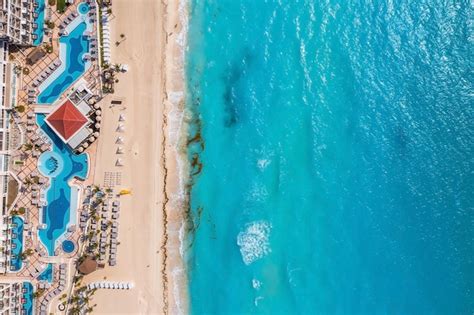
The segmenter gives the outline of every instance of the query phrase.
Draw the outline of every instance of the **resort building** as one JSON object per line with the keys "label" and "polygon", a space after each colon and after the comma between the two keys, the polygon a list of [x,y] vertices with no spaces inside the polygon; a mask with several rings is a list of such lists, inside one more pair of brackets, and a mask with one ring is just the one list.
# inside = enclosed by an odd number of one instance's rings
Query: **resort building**
{"label": "resort building", "polygon": [[10,118],[10,112],[8,111],[11,107],[10,97],[9,99],[11,85],[10,80],[11,66],[8,62],[8,43],[5,41],[0,41],[0,73],[1,77],[0,82],[0,273],[4,273],[7,271],[9,258],[6,251],[8,228],[7,206],[8,186],[8,180],[9,176],[8,167],[10,153],[9,152],[9,140],[10,134],[9,130]]}
{"label": "resort building", "polygon": [[37,23],[35,23],[35,19],[38,17],[38,13],[35,11],[35,7],[38,7],[38,2],[29,0],[0,0],[0,38],[5,39],[11,43],[26,46],[32,45],[37,36],[34,32],[38,27]]}
{"label": "resort building", "polygon": [[0,283],[0,314],[31,314],[33,307],[33,288],[30,282],[12,282],[10,283]]}

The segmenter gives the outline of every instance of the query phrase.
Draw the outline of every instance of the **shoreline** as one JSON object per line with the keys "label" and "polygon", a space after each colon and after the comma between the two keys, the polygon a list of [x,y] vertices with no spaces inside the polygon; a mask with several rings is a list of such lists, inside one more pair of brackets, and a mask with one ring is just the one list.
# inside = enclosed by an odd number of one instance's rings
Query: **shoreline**
{"label": "shoreline", "polygon": [[162,211],[167,214],[164,221],[165,238],[167,243],[166,261],[163,267],[168,280],[164,285],[164,291],[167,296],[163,298],[169,314],[187,314],[189,303],[187,288],[187,276],[183,248],[184,244],[183,233],[186,223],[184,215],[187,205],[187,195],[186,186],[188,179],[186,141],[187,140],[185,99],[186,93],[185,66],[185,56],[188,22],[188,3],[184,0],[167,2],[165,13],[166,17],[165,34],[166,40],[164,58],[166,60],[165,64],[163,103],[164,107],[163,146],[162,158],[165,171],[165,182],[164,193],[166,200]]}

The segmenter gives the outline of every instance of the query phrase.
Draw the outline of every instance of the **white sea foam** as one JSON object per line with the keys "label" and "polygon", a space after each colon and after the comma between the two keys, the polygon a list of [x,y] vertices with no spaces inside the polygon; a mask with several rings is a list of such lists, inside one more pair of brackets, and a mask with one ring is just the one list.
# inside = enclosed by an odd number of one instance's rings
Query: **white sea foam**
{"label": "white sea foam", "polygon": [[[186,43],[187,39],[188,23],[187,1],[179,0],[178,7],[181,26],[179,33],[175,34],[175,41],[169,43],[175,52],[177,47],[180,53],[172,57],[172,65],[173,79],[169,81],[170,85],[167,89],[168,95],[166,104],[167,108],[167,119],[166,142],[167,148],[175,158],[177,172],[179,180],[177,190],[169,193],[169,203],[167,208],[170,213],[178,211],[183,211],[187,199],[186,190],[186,184],[188,179],[187,164],[187,157],[183,149],[183,143],[186,136],[186,112],[184,107],[185,95],[184,64]],[[179,248],[169,248],[168,256],[173,262],[181,257],[181,263],[177,263],[171,272],[171,292],[173,296],[172,301],[175,303],[170,303],[169,308],[170,313],[179,315],[187,313],[187,307],[186,272],[184,264],[184,249],[186,245],[185,234],[186,224],[184,219],[177,223],[171,219],[168,223],[168,231],[171,244],[176,244],[176,239],[179,240]],[[170,217],[177,217],[173,213]]]}
{"label": "white sea foam", "polygon": [[257,296],[254,301],[254,305],[257,306],[258,306],[258,302],[263,299],[265,298],[262,296]]}
{"label": "white sea foam", "polygon": [[261,287],[261,283],[260,281],[256,279],[252,279],[252,285],[254,289],[259,290]]}
{"label": "white sea foam", "polygon": [[260,159],[257,161],[257,165],[260,170],[265,170],[265,169],[271,162],[271,160],[269,159]]}
{"label": "white sea foam", "polygon": [[252,186],[249,191],[246,195],[246,200],[250,202],[263,202],[267,199],[269,195],[268,191],[266,187],[258,183],[253,183]]}
{"label": "white sea foam", "polygon": [[239,233],[237,237],[237,243],[239,246],[242,257],[245,264],[248,265],[264,257],[271,252],[269,241],[269,236],[271,228],[271,224],[265,221],[261,220],[252,222],[246,225],[245,230]]}

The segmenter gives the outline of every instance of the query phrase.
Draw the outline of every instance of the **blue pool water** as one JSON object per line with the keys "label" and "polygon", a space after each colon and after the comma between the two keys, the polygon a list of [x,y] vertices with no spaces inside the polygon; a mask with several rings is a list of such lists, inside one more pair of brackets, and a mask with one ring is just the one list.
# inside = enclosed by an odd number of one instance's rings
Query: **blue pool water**
{"label": "blue pool water", "polygon": [[66,63],[65,61],[66,68],[58,77],[39,94],[38,99],[38,103],[43,104],[50,104],[57,100],[61,94],[75,82],[85,71],[87,62],[83,60],[83,55],[89,51],[89,38],[83,34],[87,29],[87,22],[81,22],[73,31],[66,36],[62,36],[60,39],[60,49],[65,49]]}
{"label": "blue pool water", "polygon": [[23,234],[24,222],[22,218],[18,216],[12,216],[12,223],[15,227],[12,228],[12,233],[15,234],[15,238],[12,237],[12,243],[17,246],[11,250],[12,254],[15,258],[11,258],[11,266],[13,266],[13,271],[17,271],[21,269],[22,263],[21,254],[23,250]]}
{"label": "blue pool water", "polygon": [[89,4],[85,3],[80,3],[78,6],[78,12],[82,14],[85,14],[89,12],[90,8]]}
{"label": "blue pool water", "polygon": [[65,253],[72,253],[74,251],[75,247],[75,246],[73,242],[69,240],[64,240],[62,244],[62,248]]}
{"label": "blue pool water", "polygon": [[36,47],[42,43],[44,35],[44,30],[45,10],[45,0],[35,0],[38,5],[34,12],[38,14],[38,16],[35,20],[35,22],[38,26],[34,33],[37,37],[34,41],[33,43]]}
{"label": "blue pool water", "polygon": [[37,277],[37,280],[43,281],[47,281],[47,282],[51,283],[53,278],[53,266],[52,264],[48,264],[48,265],[44,271]]}
{"label": "blue pool water", "polygon": [[213,1],[191,0],[187,58],[188,107],[194,114],[189,139],[193,179],[190,197],[191,209],[187,254],[191,314],[472,314],[474,310],[474,193],[474,126],[471,9],[469,1],[332,1]]}
{"label": "blue pool water", "polygon": [[47,151],[43,153],[40,157],[38,161],[38,168],[43,175],[49,177],[54,177],[58,175],[62,170],[64,166],[63,164],[63,160],[59,154],[53,150],[54,151]]}
{"label": "blue pool water", "polygon": [[[46,192],[47,206],[43,207],[43,214],[42,223],[46,224],[48,228],[39,230],[40,239],[47,248],[49,255],[53,255],[56,241],[66,230],[69,223],[71,206],[71,188],[67,182],[74,177],[85,179],[87,175],[88,161],[86,154],[74,155],[70,148],[52,131],[46,123],[44,115],[37,115],[37,123],[41,129],[53,141],[53,153],[58,162],[62,167],[58,168],[59,172],[56,172],[51,175],[47,175],[50,179],[50,185]],[[39,161],[45,160],[41,155]],[[42,154],[50,155],[48,152]]]}
{"label": "blue pool water", "polygon": [[33,313],[33,285],[29,282],[23,282],[23,289],[26,289],[26,292],[22,292],[22,298],[25,299],[25,303],[23,304],[22,309],[26,315],[32,315]]}

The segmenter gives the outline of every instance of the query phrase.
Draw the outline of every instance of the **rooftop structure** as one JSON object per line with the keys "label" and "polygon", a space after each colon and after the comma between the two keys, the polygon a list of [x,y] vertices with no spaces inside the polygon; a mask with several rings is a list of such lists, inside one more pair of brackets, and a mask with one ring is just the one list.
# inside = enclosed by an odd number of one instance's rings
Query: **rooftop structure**
{"label": "rooftop structure", "polygon": [[47,123],[66,144],[80,129],[82,129],[89,121],[70,100],[67,100],[61,105],[46,118]]}
{"label": "rooftop structure", "polygon": [[38,27],[34,22],[36,13],[34,11],[34,7],[37,2],[29,0],[0,0],[0,39],[6,39],[11,43],[28,46],[33,44],[33,42],[37,35],[33,34],[35,29]]}
{"label": "rooftop structure", "polygon": [[27,282],[7,282],[3,283],[0,283],[0,314],[29,314],[32,312],[33,304],[33,288],[31,284]]}
{"label": "rooftop structure", "polygon": [[87,275],[96,270],[98,265],[96,260],[95,259],[91,257],[87,257],[78,267],[78,271],[83,274]]}

